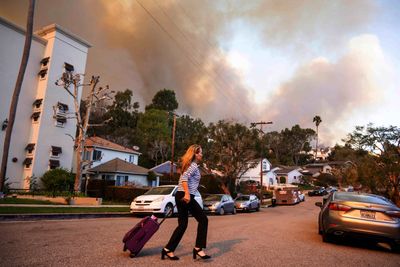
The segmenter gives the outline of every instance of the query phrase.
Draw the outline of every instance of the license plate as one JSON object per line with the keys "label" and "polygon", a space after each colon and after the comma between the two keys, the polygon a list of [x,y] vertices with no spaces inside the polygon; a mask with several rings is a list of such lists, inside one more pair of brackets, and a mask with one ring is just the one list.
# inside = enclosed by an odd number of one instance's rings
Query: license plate
{"label": "license plate", "polygon": [[360,214],[362,218],[371,219],[375,219],[375,215],[376,213],[372,211],[366,211],[360,210]]}
{"label": "license plate", "polygon": [[143,206],[139,206],[138,209],[143,210],[145,208]]}

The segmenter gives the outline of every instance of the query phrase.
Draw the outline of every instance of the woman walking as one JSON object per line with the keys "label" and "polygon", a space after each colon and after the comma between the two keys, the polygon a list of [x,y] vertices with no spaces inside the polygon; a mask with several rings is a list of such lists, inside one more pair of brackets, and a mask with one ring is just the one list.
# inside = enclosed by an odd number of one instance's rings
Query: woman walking
{"label": "woman walking", "polygon": [[179,260],[179,258],[173,254],[175,250],[182,238],[188,224],[188,212],[190,211],[193,216],[198,222],[197,235],[195,246],[193,249],[193,259],[196,259],[198,255],[202,259],[207,259],[212,258],[204,253],[203,248],[206,248],[206,246],[208,223],[208,219],[201,207],[195,199],[195,195],[198,194],[198,188],[201,176],[198,164],[202,159],[202,148],[198,145],[191,145],[181,159],[182,163],[181,174],[178,185],[178,191],[176,192],[175,199],[178,211],[178,225],[171,237],[167,245],[161,250],[161,259],[164,259],[166,255],[171,260]]}

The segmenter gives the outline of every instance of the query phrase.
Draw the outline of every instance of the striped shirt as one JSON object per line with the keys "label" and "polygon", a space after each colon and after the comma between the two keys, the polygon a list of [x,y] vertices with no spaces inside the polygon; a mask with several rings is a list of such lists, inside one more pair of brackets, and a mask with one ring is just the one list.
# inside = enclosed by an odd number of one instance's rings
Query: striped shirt
{"label": "striped shirt", "polygon": [[188,183],[189,193],[195,195],[198,193],[198,188],[201,176],[200,173],[197,163],[193,162],[192,162],[190,166],[188,168],[180,177],[178,185],[178,191],[184,191],[184,189],[182,183],[184,181]]}

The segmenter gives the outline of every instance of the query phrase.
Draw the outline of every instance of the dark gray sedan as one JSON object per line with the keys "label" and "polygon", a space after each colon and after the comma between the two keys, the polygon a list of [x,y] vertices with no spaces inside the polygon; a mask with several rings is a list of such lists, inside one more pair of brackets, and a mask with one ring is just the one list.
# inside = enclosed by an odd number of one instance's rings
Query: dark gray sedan
{"label": "dark gray sedan", "polygon": [[205,197],[203,200],[204,211],[208,213],[212,213],[216,214],[223,215],[227,213],[236,214],[236,208],[234,204],[234,201],[230,195],[224,194],[213,194]]}
{"label": "dark gray sedan", "polygon": [[322,234],[324,242],[330,242],[345,237],[353,237],[371,240],[378,243],[379,242],[390,244],[393,251],[400,251],[400,209],[389,200],[381,196],[371,194],[350,192],[334,192],[325,198],[323,202],[316,202],[315,205],[321,208],[319,215],[319,233]]}
{"label": "dark gray sedan", "polygon": [[256,195],[241,195],[236,198],[235,201],[236,210],[239,211],[250,211],[252,210],[259,211],[260,207],[260,201]]}

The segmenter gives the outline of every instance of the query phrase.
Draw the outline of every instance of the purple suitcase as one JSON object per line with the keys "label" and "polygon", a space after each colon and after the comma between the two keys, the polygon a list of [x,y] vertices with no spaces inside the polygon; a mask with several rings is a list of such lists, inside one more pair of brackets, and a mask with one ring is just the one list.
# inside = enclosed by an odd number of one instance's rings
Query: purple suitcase
{"label": "purple suitcase", "polygon": [[169,215],[172,214],[173,208],[170,213],[169,213],[162,219],[159,224],[157,217],[153,215],[152,216],[148,216],[144,218],[138,223],[129,231],[125,235],[123,239],[124,246],[123,251],[130,250],[130,257],[132,258],[138,255],[138,254],[149,239],[156,233],[160,226]]}

